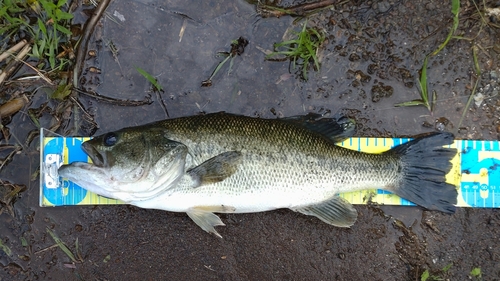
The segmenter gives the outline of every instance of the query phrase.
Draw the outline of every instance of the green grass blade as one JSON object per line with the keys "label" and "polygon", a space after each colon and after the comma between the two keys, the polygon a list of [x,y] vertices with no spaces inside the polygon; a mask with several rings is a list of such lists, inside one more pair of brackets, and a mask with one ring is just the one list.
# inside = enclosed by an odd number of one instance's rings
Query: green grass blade
{"label": "green grass blade", "polygon": [[29,245],[26,239],[27,238],[21,237],[20,238],[21,244],[23,247],[27,247]]}
{"label": "green grass blade", "polygon": [[437,50],[436,50],[430,55],[434,56],[440,52],[448,43],[457,29],[458,28],[459,20],[460,0],[451,0],[452,4],[452,11],[451,9],[453,16],[453,24],[447,37],[443,43],[439,46]]}
{"label": "green grass blade", "polygon": [[54,69],[56,64],[55,59],[55,48],[58,46],[54,44],[50,44],[49,47],[49,51],[48,56],[51,69]]}
{"label": "green grass blade", "polygon": [[460,8],[460,0],[452,0],[452,14],[455,16],[453,17],[458,19],[459,12]]}
{"label": "green grass blade", "polygon": [[231,57],[232,56],[228,56],[222,61],[218,63],[220,64],[218,64],[208,80],[212,80],[213,78],[216,74],[222,67]]}
{"label": "green grass blade", "polygon": [[462,113],[460,120],[458,124],[459,129],[461,125],[470,106],[474,96],[475,96],[477,87],[481,78],[481,70],[478,62],[477,55],[477,46],[474,45],[472,49],[473,59],[474,63],[474,67],[476,74],[477,75],[475,84],[469,97],[466,105]]}
{"label": "green grass blade", "polygon": [[233,66],[233,63],[234,57],[231,57],[228,71],[228,76],[230,74]]}
{"label": "green grass blade", "polygon": [[73,254],[67,247],[62,240],[58,237],[48,228],[46,228],[47,231],[52,238],[59,247],[73,262],[77,262],[77,261]]}
{"label": "green grass blade", "polygon": [[304,34],[306,32],[307,24],[307,19],[304,23],[301,34]]}
{"label": "green grass blade", "polygon": [[425,57],[421,71],[420,78],[418,84],[420,89],[420,93],[421,99],[395,104],[394,106],[398,107],[417,106],[425,106],[431,113],[433,109],[436,101],[436,94],[433,90],[433,96],[429,98],[428,88],[427,81],[427,73],[428,57]]}
{"label": "green grass blade", "polygon": [[40,31],[42,32],[43,36],[47,37],[47,30],[45,25],[41,19],[39,17],[38,19],[38,26]]}
{"label": "green grass blade", "polygon": [[472,48],[473,56],[474,66],[477,77],[481,75],[481,71],[478,60],[477,56],[478,48],[475,44]]}
{"label": "green grass blade", "polygon": [[6,255],[10,256],[11,254],[12,253],[10,248],[6,245],[4,245],[2,239],[0,239],[0,250],[2,250]]}
{"label": "green grass blade", "polygon": [[449,263],[449,264],[445,266],[442,270],[445,274],[451,267],[452,267],[453,263]]}
{"label": "green grass blade", "polygon": [[79,241],[77,236],[75,243],[75,252],[80,262],[83,262],[84,260],[82,256],[81,252],[79,248]]}
{"label": "green grass blade", "polygon": [[471,276],[474,277],[481,277],[481,268],[477,267],[475,268],[473,268],[470,273]]}
{"label": "green grass blade", "polygon": [[62,100],[68,96],[71,92],[72,86],[72,84],[66,84],[66,81],[61,81],[61,82],[56,89],[50,96],[50,98],[55,99]]}
{"label": "green grass blade", "polygon": [[65,12],[59,9],[57,9],[55,13],[56,15],[57,20],[69,20],[73,18],[73,15],[70,13]]}
{"label": "green grass blade", "polygon": [[158,82],[156,78],[155,78],[147,72],[144,70],[138,67],[135,67],[135,69],[151,83],[158,91],[162,91],[163,88],[162,87]]}
{"label": "green grass blade", "polygon": [[34,57],[39,58],[40,56],[39,50],[38,47],[37,42],[35,42],[34,41],[32,50],[31,55]]}
{"label": "green grass blade", "polygon": [[420,280],[422,281],[425,281],[429,278],[430,274],[428,270],[426,270],[422,273],[421,278]]}
{"label": "green grass blade", "polygon": [[393,105],[396,107],[404,107],[413,106],[417,106],[421,105],[426,106],[425,102],[422,100],[411,100],[413,101],[404,102]]}
{"label": "green grass blade", "polygon": [[38,2],[42,5],[43,9],[47,14],[47,17],[50,18],[55,18],[54,14],[53,12],[56,7],[57,6],[53,3],[49,1],[45,0],[38,0]]}
{"label": "green grass blade", "polygon": [[3,18],[7,18],[5,17],[9,16],[7,12],[8,7],[6,4],[4,7],[0,7],[0,16]]}
{"label": "green grass blade", "polygon": [[421,95],[422,99],[425,104],[428,104],[428,98],[427,79],[427,70],[428,58],[427,56],[424,60],[423,66],[421,70],[421,74],[419,82],[420,87],[421,91]]}
{"label": "green grass blade", "polygon": [[67,2],[67,0],[58,0],[57,4],[56,5],[57,7],[61,7],[65,5]]}
{"label": "green grass blade", "polygon": [[434,89],[432,92],[432,98],[428,108],[431,113],[434,109],[436,104],[437,98],[437,93]]}
{"label": "green grass blade", "polygon": [[67,28],[63,26],[58,24],[59,25],[54,25],[57,30],[67,35],[72,35],[72,32]]}
{"label": "green grass blade", "polygon": [[43,40],[39,41],[39,46],[37,52],[38,50],[38,56],[36,57],[41,58],[42,58],[44,53],[45,53],[46,40],[45,39],[41,39]]}

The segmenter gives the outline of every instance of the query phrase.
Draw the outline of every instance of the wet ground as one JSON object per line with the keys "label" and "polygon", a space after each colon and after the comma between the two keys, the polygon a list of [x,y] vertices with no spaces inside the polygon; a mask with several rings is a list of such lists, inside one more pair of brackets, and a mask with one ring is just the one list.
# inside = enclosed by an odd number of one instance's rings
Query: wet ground
{"label": "wet ground", "polygon": [[[342,112],[358,122],[358,136],[407,136],[437,130],[453,131],[458,139],[498,140],[500,130],[499,65],[500,41],[497,15],[486,15],[486,10],[500,5],[496,1],[476,2],[462,0],[459,27],[456,34],[463,39],[454,39],[437,55],[428,60],[429,89],[437,92],[437,101],[432,114],[424,107],[393,107],[394,104],[419,98],[417,79],[425,57],[444,41],[452,24],[451,4],[446,1],[350,1],[321,10],[308,18],[308,23],[328,35],[320,53],[321,71],[309,70],[309,81],[300,80],[287,62],[266,61],[264,52],[287,37],[290,29],[299,30],[304,22],[288,16],[263,18],[256,11],[255,6],[243,1],[144,1],[114,1],[107,9],[108,15],[97,26],[88,49],[96,52],[98,56],[88,56],[84,62],[84,72],[79,80],[83,89],[118,99],[142,100],[147,96],[154,102],[150,105],[125,107],[80,95],[81,105],[91,114],[87,116],[75,107],[70,120],[59,133],[75,132],[79,135],[103,132],[167,118],[196,114],[221,111],[270,118],[315,112],[319,113]],[[459,208],[453,216],[424,211],[416,207],[355,206],[359,213],[358,222],[349,229],[334,228],[316,219],[286,210],[252,214],[221,215],[227,226],[218,228],[223,240],[206,234],[185,215],[125,206],[90,206],[47,208],[38,207],[38,149],[35,143],[24,145],[28,132],[36,127],[28,120],[26,108],[14,116],[8,127],[12,135],[7,144],[23,144],[23,150],[13,156],[13,160],[1,170],[2,181],[26,186],[12,205],[1,204],[0,223],[0,280],[344,280],[420,280],[425,269],[431,274],[427,280],[475,280],[470,271],[480,267],[483,280],[500,280],[500,212],[496,209]],[[234,58],[230,74],[228,63],[213,77],[211,87],[200,87],[223,58],[216,56],[217,52],[229,51],[231,42],[241,36],[250,41],[243,54]],[[136,71],[136,67],[142,68],[157,78],[164,91],[159,94],[152,91],[150,83]],[[57,246],[46,229],[51,229],[76,256],[74,261]],[[37,108],[47,100],[47,90],[42,89],[31,97],[30,108]],[[477,94],[469,109],[465,106],[478,78]],[[475,46],[481,74],[476,76],[472,50]],[[6,198],[14,186],[4,184],[0,195]],[[43,127],[51,126],[51,120],[46,116],[40,120]],[[59,101],[51,100],[48,105],[54,109]],[[464,109],[466,113],[463,123],[459,124]],[[19,84],[20,91],[30,86]],[[95,119],[97,127],[87,119]]]}

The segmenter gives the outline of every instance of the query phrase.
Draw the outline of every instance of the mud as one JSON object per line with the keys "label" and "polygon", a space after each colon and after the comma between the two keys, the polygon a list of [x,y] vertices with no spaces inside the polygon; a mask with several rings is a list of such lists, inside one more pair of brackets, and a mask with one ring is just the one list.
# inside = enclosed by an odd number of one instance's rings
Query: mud
{"label": "mud", "polygon": [[[114,1],[107,9],[108,15],[115,15],[115,23],[108,16],[100,22],[89,47],[97,55],[88,55],[84,64],[85,71],[80,78],[81,87],[113,98],[139,100],[149,97],[153,102],[150,106],[124,107],[80,95],[80,103],[91,115],[86,117],[76,108],[72,108],[71,119],[58,133],[75,132],[80,135],[103,132],[167,118],[166,108],[170,117],[221,111],[270,118],[315,112],[325,114],[342,112],[357,121],[357,135],[375,137],[409,136],[436,130],[453,131],[458,139],[498,140],[500,132],[499,65],[500,36],[494,16],[481,17],[473,1],[462,1],[459,27],[456,34],[465,39],[452,39],[440,53],[430,58],[427,71],[429,90],[438,93],[433,112],[424,107],[394,107],[395,103],[419,99],[418,78],[425,56],[437,49],[447,36],[452,22],[451,4],[446,1],[351,1],[322,10],[309,16],[308,24],[325,32],[327,40],[320,52],[321,69],[317,72],[309,69],[309,81],[302,81],[288,63],[266,61],[264,52],[288,36],[290,29],[299,30],[304,21],[294,25],[292,17],[261,18],[252,4],[242,1],[153,1]],[[316,219],[286,210],[252,214],[220,215],[226,226],[218,228],[223,240],[206,234],[185,215],[125,206],[89,206],[44,208],[38,207],[38,148],[36,143],[24,144],[29,132],[35,128],[25,109],[13,116],[8,127],[12,135],[8,144],[22,144],[23,148],[1,171],[0,256],[0,280],[340,280],[419,280],[426,269],[433,280],[480,280],[470,274],[472,269],[481,268],[482,280],[500,280],[500,213],[498,209],[459,208],[453,216],[413,207],[401,207],[357,205],[358,221],[349,229],[334,228]],[[226,64],[214,78],[210,87],[200,87],[223,58],[216,56],[217,52],[229,52],[231,41],[241,36],[249,41],[244,53],[234,58],[231,72]],[[165,91],[153,93],[150,83],[135,70],[138,66],[155,77]],[[42,108],[47,100],[47,93],[40,89],[32,97],[29,108]],[[75,262],[57,246],[46,229],[51,229],[67,246],[75,256]],[[480,13],[499,4],[494,1],[477,1]],[[481,74],[476,75],[472,48],[476,48]],[[479,84],[470,108],[466,106],[478,78]],[[52,120],[45,115],[40,121],[42,126],[50,128]],[[23,187],[18,194],[9,193],[14,187],[7,182]],[[58,101],[50,100],[48,106],[56,109]],[[463,122],[459,125],[464,109],[466,113]],[[90,117],[97,123],[84,122]]]}

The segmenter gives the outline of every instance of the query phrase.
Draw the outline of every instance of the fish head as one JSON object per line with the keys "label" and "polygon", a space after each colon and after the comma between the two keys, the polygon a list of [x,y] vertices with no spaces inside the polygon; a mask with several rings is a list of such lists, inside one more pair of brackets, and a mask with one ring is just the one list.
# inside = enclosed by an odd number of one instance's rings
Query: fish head
{"label": "fish head", "polygon": [[59,168],[59,175],[90,191],[109,198],[119,199],[126,202],[146,200],[155,196],[175,186],[184,173],[186,157],[188,149],[184,144],[168,139],[165,131],[159,128],[153,128],[139,127],[110,132],[96,137],[82,144],[82,149],[89,157],[93,163],[75,162],[68,165],[64,165]]}

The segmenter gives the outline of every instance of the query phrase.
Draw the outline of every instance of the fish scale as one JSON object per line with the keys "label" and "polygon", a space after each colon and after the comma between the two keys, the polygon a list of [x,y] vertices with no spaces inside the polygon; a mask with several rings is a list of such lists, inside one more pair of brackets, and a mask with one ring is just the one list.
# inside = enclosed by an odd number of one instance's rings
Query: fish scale
{"label": "fish scale", "polygon": [[[342,192],[378,188],[389,190],[424,207],[449,213],[453,212],[456,201],[456,190],[454,186],[445,182],[445,176],[451,167],[450,161],[457,150],[441,147],[454,141],[450,133],[433,134],[414,140],[381,154],[369,154],[338,147],[334,142],[353,134],[352,124],[343,119],[323,118],[308,115],[281,119],[259,119],[223,113],[217,113],[165,120],[137,127],[127,128],[100,136],[84,143],[84,150],[101,165],[91,167],[105,174],[108,170],[115,173],[136,167],[147,154],[151,161],[144,171],[156,171],[157,175],[146,177],[150,182],[125,183],[137,194],[151,186],[151,180],[165,182],[162,192],[150,197],[138,196],[134,201],[134,194],[115,192],[116,198],[140,207],[187,213],[202,229],[219,236],[214,226],[224,224],[214,213],[241,213],[266,211],[281,208],[289,208],[307,215],[315,216],[327,223],[343,227],[352,226],[358,213],[349,203],[336,194]],[[81,186],[98,193],[109,195],[113,193],[103,183],[99,184],[101,174],[95,174],[96,183],[83,182]],[[77,183],[84,180],[77,177],[78,170],[69,166],[58,171]],[[119,189],[119,182],[113,186]]]}

